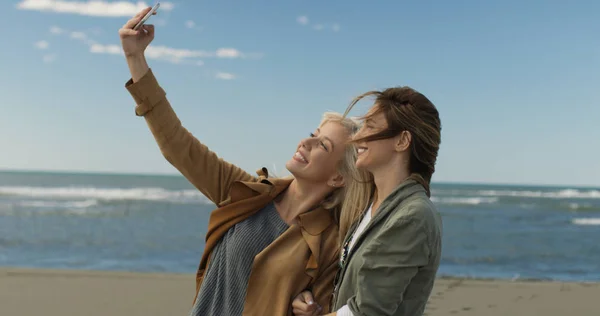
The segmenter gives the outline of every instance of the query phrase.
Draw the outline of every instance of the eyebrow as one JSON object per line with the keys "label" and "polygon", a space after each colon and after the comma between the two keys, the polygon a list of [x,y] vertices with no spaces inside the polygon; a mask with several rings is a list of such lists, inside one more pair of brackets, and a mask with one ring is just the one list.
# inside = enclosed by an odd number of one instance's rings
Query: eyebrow
{"label": "eyebrow", "polygon": [[[335,146],[333,141],[328,137],[326,136],[321,136],[324,138],[328,141],[330,142],[332,149],[333,151],[335,147]],[[317,132],[320,133],[320,128],[317,128]]]}

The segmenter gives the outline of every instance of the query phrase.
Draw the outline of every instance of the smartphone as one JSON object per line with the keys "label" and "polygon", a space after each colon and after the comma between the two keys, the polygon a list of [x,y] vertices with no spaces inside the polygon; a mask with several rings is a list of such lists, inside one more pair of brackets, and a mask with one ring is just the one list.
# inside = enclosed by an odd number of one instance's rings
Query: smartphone
{"label": "smartphone", "polygon": [[159,8],[160,4],[158,1],[147,14],[134,26],[133,30],[138,30]]}

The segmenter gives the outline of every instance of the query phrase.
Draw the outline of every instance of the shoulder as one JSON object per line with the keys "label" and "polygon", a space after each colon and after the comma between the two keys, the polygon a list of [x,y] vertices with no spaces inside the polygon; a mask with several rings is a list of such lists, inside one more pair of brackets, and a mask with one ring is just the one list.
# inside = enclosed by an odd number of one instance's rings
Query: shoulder
{"label": "shoulder", "polygon": [[424,231],[429,235],[435,233],[441,229],[441,217],[437,208],[426,194],[415,194],[399,205],[397,207],[392,213],[386,224],[388,229],[406,229],[407,226],[411,226],[415,231]]}

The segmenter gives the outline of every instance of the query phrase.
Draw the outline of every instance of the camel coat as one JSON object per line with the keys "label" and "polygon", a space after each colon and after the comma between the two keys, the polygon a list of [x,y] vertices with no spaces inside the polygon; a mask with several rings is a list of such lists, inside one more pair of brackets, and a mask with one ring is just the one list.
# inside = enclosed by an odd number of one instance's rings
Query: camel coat
{"label": "camel coat", "polygon": [[[228,229],[249,217],[264,207],[288,187],[292,180],[268,178],[267,170],[263,168],[257,172],[258,176],[253,176],[238,167],[223,160],[210,150],[183,127],[167,99],[165,92],[158,83],[150,69],[138,82],[133,83],[131,79],[125,85],[137,105],[135,109],[136,115],[144,117],[164,157],[176,168],[201,192],[218,207],[210,215],[205,246],[196,275],[196,290],[194,301],[200,288],[210,257],[215,245]],[[334,278],[338,268],[339,249],[338,244],[338,227],[330,210],[318,207],[299,216],[297,222],[254,258],[248,285],[243,315],[292,315],[291,304],[295,296],[305,289],[310,289],[314,294],[316,302],[323,306],[325,312],[329,312]]]}

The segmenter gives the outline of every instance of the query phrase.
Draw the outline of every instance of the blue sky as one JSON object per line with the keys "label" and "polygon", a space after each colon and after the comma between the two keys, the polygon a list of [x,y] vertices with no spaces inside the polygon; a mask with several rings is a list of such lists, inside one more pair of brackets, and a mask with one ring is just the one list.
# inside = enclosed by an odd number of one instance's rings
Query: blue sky
{"label": "blue sky", "polygon": [[[579,1],[568,4],[564,1],[381,1],[373,2],[350,0],[310,1],[164,1],[159,14],[150,20],[157,28],[149,62],[185,126],[221,156],[251,172],[265,165],[281,174],[298,141],[315,128],[325,110],[343,111],[351,99],[362,92],[407,84],[427,95],[438,106],[443,123],[442,144],[434,181],[583,185],[600,186],[600,50],[599,1]],[[4,30],[0,60],[0,110],[0,169],[17,169],[144,173],[176,173],[161,156],[143,120],[133,114],[133,101],[123,86],[130,75],[118,48],[118,28],[137,10],[135,1],[102,1],[91,7],[86,1],[16,0],[1,2],[0,29]],[[353,113],[362,114],[370,104],[365,101]]]}

